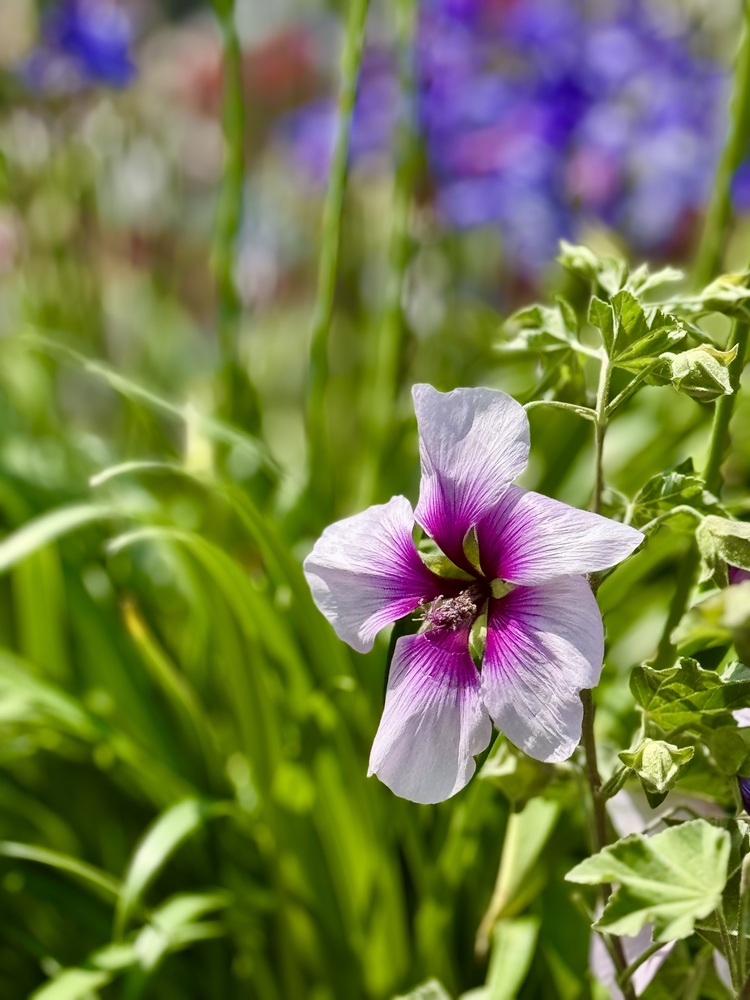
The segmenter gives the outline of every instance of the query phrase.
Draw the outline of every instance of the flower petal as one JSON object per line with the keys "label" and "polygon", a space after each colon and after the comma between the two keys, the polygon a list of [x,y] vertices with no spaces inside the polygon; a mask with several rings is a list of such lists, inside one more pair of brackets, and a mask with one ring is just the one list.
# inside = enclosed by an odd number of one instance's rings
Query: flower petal
{"label": "flower petal", "polygon": [[406,636],[397,641],[389,675],[384,711],[372,748],[368,774],[374,774],[399,796],[420,803],[435,803],[449,798],[465,786],[475,771],[474,756],[486,749],[492,734],[492,725],[481,700],[479,674],[469,654],[467,631],[435,632]]}
{"label": "flower petal", "polygon": [[644,536],[640,531],[605,517],[573,507],[543,495],[511,485],[495,509],[487,513],[477,526],[477,538],[483,567],[488,576],[527,586],[538,584],[563,576],[580,575],[609,568],[624,559],[639,545]]}
{"label": "flower petal", "polygon": [[463,388],[442,394],[428,385],[414,385],[413,394],[419,432],[422,475],[419,501],[415,513],[416,519],[456,564],[467,567],[462,547],[465,534],[502,496],[512,481],[527,465],[529,450],[529,428],[527,416],[522,406],[506,393],[485,388],[469,389]]}
{"label": "flower petal", "polygon": [[569,577],[539,586],[517,588],[500,600],[490,600],[486,649],[482,671],[482,694],[484,702],[495,724],[515,745],[534,758],[545,761],[561,761],[571,756],[579,741],[581,733],[582,709],[579,691],[597,685],[603,661],[603,627],[600,611],[585,577]]}
{"label": "flower petal", "polygon": [[373,506],[358,514],[339,521],[326,528],[304,563],[304,570],[316,604],[333,626],[338,636],[359,652],[365,652],[372,647],[377,632],[386,625],[408,614],[425,601],[444,594],[451,581],[442,581],[425,566],[415,549],[412,537],[414,518],[410,502],[405,497],[394,497],[388,503]]}

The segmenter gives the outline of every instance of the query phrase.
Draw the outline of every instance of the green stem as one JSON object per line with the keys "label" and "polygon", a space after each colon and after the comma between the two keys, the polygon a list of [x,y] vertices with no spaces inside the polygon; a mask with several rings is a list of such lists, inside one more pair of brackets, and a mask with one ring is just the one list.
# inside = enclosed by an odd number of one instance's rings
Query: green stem
{"label": "green stem", "polygon": [[609,359],[604,358],[601,365],[595,415],[595,483],[592,504],[592,511],[596,513],[600,512],[604,481],[603,472],[603,450],[608,418],[608,400],[612,369]]}
{"label": "green stem", "polygon": [[743,859],[741,868],[740,891],[738,917],[738,937],[737,964],[739,980],[743,985],[743,993],[747,983],[747,927],[748,909],[750,902],[750,855],[746,855]]}
{"label": "green stem", "polygon": [[396,137],[397,163],[394,186],[393,220],[389,254],[389,268],[384,318],[381,326],[377,327],[373,369],[368,375],[369,388],[365,395],[367,402],[367,463],[362,480],[360,501],[363,505],[374,501],[381,472],[390,444],[389,433],[397,390],[401,344],[404,331],[403,297],[404,279],[411,252],[410,218],[414,187],[419,165],[419,148],[414,100],[414,35],[417,0],[398,0],[396,7],[397,30],[399,43],[399,72],[402,113]]}
{"label": "green stem", "polygon": [[664,942],[654,942],[639,955],[617,978],[617,983],[621,988],[627,983],[631,982],[633,976],[640,966],[658,951],[665,947]]}
{"label": "green stem", "polygon": [[342,55],[341,80],[338,104],[338,129],[330,171],[330,176],[323,213],[322,232],[316,299],[311,323],[307,411],[309,460],[308,478],[311,491],[319,497],[326,498],[331,494],[331,460],[326,421],[326,399],[329,374],[328,351],[340,246],[341,225],[346,187],[350,138],[364,39],[369,0],[351,0],[349,21]]}
{"label": "green stem", "polygon": [[582,734],[581,740],[585,755],[585,770],[591,794],[593,811],[593,820],[592,835],[594,852],[597,853],[608,844],[607,819],[604,796],[602,794],[602,782],[598,766],[597,753],[594,731],[594,707],[591,689],[586,689],[581,692],[581,700],[583,707]]}
{"label": "green stem", "polygon": [[[595,853],[600,851],[609,843],[608,819],[598,763],[594,727],[595,712],[591,690],[585,688],[580,694],[583,709],[581,742],[585,757],[585,772],[590,790],[593,816],[592,837]],[[602,355],[595,413],[595,483],[592,507],[593,513],[599,513],[603,488],[603,447],[607,424],[607,410],[612,368],[608,357]],[[618,976],[624,973],[627,963],[620,937],[609,935],[612,956]],[[635,994],[629,981],[624,981],[622,988],[626,1000],[634,1000]],[[604,884],[600,889],[603,903],[612,889]],[[592,590],[596,591],[596,582],[592,579]]]}
{"label": "green stem", "polygon": [[524,409],[528,411],[539,406],[545,406],[570,411],[586,419],[596,422],[597,418],[596,411],[592,408],[555,400],[536,399],[524,404]]}
{"label": "green stem", "polygon": [[711,201],[708,208],[694,274],[695,286],[702,287],[712,280],[720,269],[732,209],[731,188],[734,173],[744,157],[750,132],[750,2],[744,1],[744,25],[735,69],[729,134],[717,169]]}
{"label": "green stem", "polygon": [[741,984],[738,979],[736,956],[731,944],[731,940],[722,904],[716,911],[717,922],[725,954],[729,967],[733,986],[736,997],[739,993]]}
{"label": "green stem", "polygon": [[705,516],[695,508],[687,505],[678,505],[663,513],[655,517],[640,528],[643,533],[647,535],[654,532],[657,527],[679,515],[687,515],[691,517],[699,524]]}
{"label": "green stem", "polygon": [[655,359],[637,374],[631,381],[615,398],[607,407],[606,414],[609,419],[615,410],[634,394],[643,381],[654,371],[664,363],[662,358],[660,357]]}
{"label": "green stem", "polygon": [[243,415],[248,417],[251,431],[257,431],[259,422],[257,404],[249,407],[247,402],[255,403],[255,395],[245,372],[241,377],[238,350],[242,306],[235,280],[236,246],[242,220],[244,179],[244,135],[245,117],[241,65],[241,48],[235,20],[235,0],[213,0],[223,39],[223,99],[222,122],[225,152],[222,185],[216,217],[211,262],[217,293],[217,332],[220,354],[220,378],[223,416],[232,421],[237,417],[238,397],[242,389]]}
{"label": "green stem", "polygon": [[[718,496],[722,486],[721,466],[724,460],[729,428],[747,352],[749,325],[736,320],[727,349],[737,346],[737,354],[731,364],[729,374],[733,392],[718,399],[715,406],[709,451],[703,475],[708,490]],[[697,546],[693,540],[683,559],[678,576],[678,583],[671,602],[667,618],[652,665],[658,669],[670,666],[674,659],[675,649],[670,636],[685,614],[695,583],[700,563],[700,558]]]}
{"label": "green stem", "polygon": [[735,321],[727,351],[737,346],[737,354],[731,364],[729,371],[730,382],[734,391],[730,394],[721,396],[716,402],[709,453],[704,472],[704,477],[707,489],[716,494],[720,492],[722,484],[721,468],[728,440],[729,425],[733,412],[747,353],[749,325],[745,322]]}

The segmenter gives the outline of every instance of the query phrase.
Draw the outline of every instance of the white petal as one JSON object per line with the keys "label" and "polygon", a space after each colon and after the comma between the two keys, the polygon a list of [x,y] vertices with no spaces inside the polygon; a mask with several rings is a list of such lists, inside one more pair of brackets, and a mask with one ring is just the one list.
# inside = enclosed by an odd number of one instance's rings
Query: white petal
{"label": "white petal", "polygon": [[416,551],[412,538],[414,519],[411,506],[405,497],[394,497],[386,504],[373,506],[354,516],[341,520],[326,528],[304,563],[304,570],[316,604],[331,623],[339,637],[361,653],[370,650],[378,631],[386,625],[408,614],[426,600],[436,598],[441,592],[440,580],[426,568]]}
{"label": "white petal", "polygon": [[422,476],[419,501],[415,514],[417,520],[455,563],[465,565],[462,546],[464,536],[480,517],[497,503],[513,480],[527,465],[529,450],[529,428],[527,416],[522,406],[505,392],[483,388],[461,388],[442,394],[428,385],[414,385],[413,393],[419,433]]}
{"label": "white petal", "polygon": [[495,724],[515,745],[534,758],[546,761],[560,761],[570,757],[580,740],[582,715],[579,691],[595,686],[599,680],[603,659],[603,626],[600,612],[587,581],[582,577],[569,577],[535,587],[519,587],[500,600],[490,602],[486,650],[482,670],[482,693],[485,704]]}
{"label": "white petal", "polygon": [[431,638],[426,634],[401,637],[397,642],[390,671],[384,711],[372,748],[368,774],[374,774],[399,796],[420,803],[436,803],[451,797],[466,785],[475,771],[474,756],[486,749],[492,734],[492,724],[481,702],[479,676],[468,650],[468,633],[447,633],[444,640]]}
{"label": "white petal", "polygon": [[634,528],[596,514],[573,507],[543,495],[511,485],[496,507],[484,517],[476,528],[483,567],[489,576],[524,585],[533,585],[563,576],[580,575],[609,568],[627,557],[643,540],[643,534]]}

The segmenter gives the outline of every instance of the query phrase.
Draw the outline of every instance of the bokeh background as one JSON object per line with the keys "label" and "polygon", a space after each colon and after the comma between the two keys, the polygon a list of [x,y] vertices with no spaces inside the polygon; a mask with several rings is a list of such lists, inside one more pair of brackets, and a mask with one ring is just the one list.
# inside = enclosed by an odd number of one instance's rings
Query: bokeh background
{"label": "bokeh background", "polygon": [[[355,107],[323,395],[309,400],[310,336],[331,241],[323,210],[337,131],[341,57],[350,5],[319,0],[236,0],[231,32],[232,4],[174,0],[0,0],[0,568],[0,993],[1,997],[310,1000],[384,1000],[432,976],[478,1000],[607,996],[587,972],[589,926],[562,878],[586,843],[569,803],[576,789],[551,770],[539,769],[539,782],[560,782],[557,810],[540,820],[540,843],[505,887],[502,915],[535,920],[517,990],[502,993],[474,939],[493,890],[514,793],[505,757],[447,805],[426,808],[401,801],[364,774],[382,704],[388,636],[366,657],[350,654],[312,605],[299,563],[330,520],[401,492],[416,498],[418,467],[410,385],[496,385],[524,400],[546,389],[535,359],[507,350],[506,319],[518,306],[562,292],[583,302],[583,290],[553,262],[561,237],[656,264],[668,262],[707,282],[704,225],[728,127],[733,68],[744,15],[738,0],[371,0]],[[654,651],[686,536],[667,530],[601,588],[610,644],[598,722],[607,753],[628,745],[632,725],[626,670]],[[670,390],[646,389],[609,431],[606,460],[613,508],[664,467],[705,455],[711,410]],[[590,427],[572,415],[532,411],[532,460],[524,484],[585,507],[592,488]],[[735,170],[723,270],[742,270],[750,256],[750,161]],[[750,404],[739,400],[725,496],[738,514],[750,474]],[[581,399],[595,374],[571,362],[558,397]]]}

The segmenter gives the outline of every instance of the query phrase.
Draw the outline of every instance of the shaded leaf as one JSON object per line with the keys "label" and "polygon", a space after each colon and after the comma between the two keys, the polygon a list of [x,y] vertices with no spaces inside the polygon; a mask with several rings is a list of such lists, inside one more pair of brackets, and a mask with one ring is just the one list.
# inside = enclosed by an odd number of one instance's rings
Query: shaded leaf
{"label": "shaded leaf", "polygon": [[120,890],[120,884],[114,877],[90,864],[60,852],[43,847],[9,841],[0,841],[0,856],[37,863],[54,868],[93,886],[98,892],[106,898],[116,897]]}
{"label": "shaded leaf", "polygon": [[144,836],[135,852],[124,878],[117,905],[116,926],[121,934],[150,884],[179,846],[202,827],[206,821],[222,813],[226,809],[222,804],[195,799],[188,799],[178,803],[160,815]]}
{"label": "shaded leaf", "polygon": [[89,504],[79,504],[53,510],[29,522],[0,542],[0,572],[5,571],[37,550],[80,527],[95,522],[110,519],[117,516],[117,511],[109,506]]}
{"label": "shaded leaf", "polygon": [[460,1000],[515,1000],[529,971],[536,949],[540,928],[540,919],[534,915],[502,920],[494,928],[491,956],[485,986],[467,992],[461,995]]}
{"label": "shaded leaf", "polygon": [[746,287],[750,272],[722,274],[704,288],[698,300],[698,311],[713,312],[731,316],[748,316],[747,308],[750,303],[750,288]]}
{"label": "shaded leaf", "polygon": [[491,781],[517,807],[540,793],[555,776],[555,770],[553,765],[538,761],[519,751],[506,740],[500,736],[479,773],[479,778]]}
{"label": "shaded leaf", "polygon": [[651,721],[668,733],[688,727],[714,727],[732,722],[731,711],[746,704],[750,698],[750,678],[734,679],[732,675],[721,676],[714,671],[703,669],[694,659],[682,658],[677,666],[662,671],[646,665],[636,666],[631,673],[630,687],[638,703],[643,707]]}
{"label": "shaded leaf", "polygon": [[719,503],[716,497],[705,489],[704,480],[694,472],[692,458],[651,478],[639,491],[633,500],[631,522],[636,527],[642,527],[657,516],[668,512],[676,506],[689,506],[701,512],[707,512],[719,508]]}
{"label": "shaded leaf", "polygon": [[715,515],[711,515],[704,518],[696,530],[696,540],[702,557],[709,573],[720,586],[726,586],[728,581],[727,565],[750,571],[750,523],[733,520]]}
{"label": "shaded leaf", "polygon": [[692,607],[672,634],[672,639],[681,654],[687,655],[719,645],[734,644],[739,657],[745,662],[750,662],[750,580],[726,587],[710,597]]}
{"label": "shaded leaf", "polygon": [[62,971],[32,994],[29,1000],[89,1000],[93,991],[101,989],[136,962],[136,955],[132,944],[111,944],[90,956],[85,967],[69,968]]}

